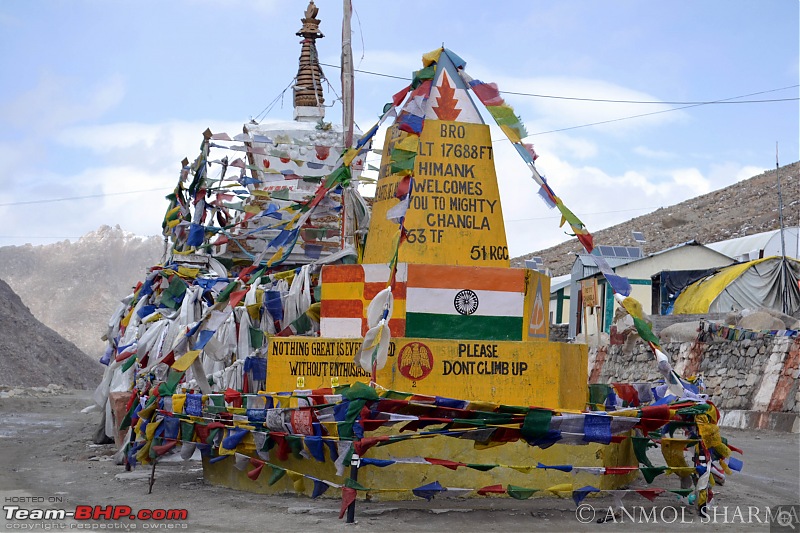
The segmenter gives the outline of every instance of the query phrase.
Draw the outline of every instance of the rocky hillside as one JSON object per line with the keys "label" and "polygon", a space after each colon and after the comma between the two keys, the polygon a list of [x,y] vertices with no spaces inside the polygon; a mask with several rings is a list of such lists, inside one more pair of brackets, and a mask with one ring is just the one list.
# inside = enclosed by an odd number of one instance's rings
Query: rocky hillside
{"label": "rocky hillside", "polygon": [[[704,244],[779,229],[778,200],[776,171],[772,170],[722,189],[677,204],[602,230],[592,231],[595,245],[615,245],[636,246],[631,235],[632,231],[642,231],[647,239],[644,249],[645,255],[694,239]],[[574,262],[575,253],[584,251],[576,238],[556,246],[512,259],[512,266],[524,266],[524,260],[536,256],[541,256],[546,267],[550,268],[553,276],[568,274]],[[800,219],[800,162],[779,168],[784,208],[784,225],[797,226]]]}
{"label": "rocky hillside", "polygon": [[[12,246],[0,247],[0,272],[4,280],[22,299],[36,318],[76,345],[95,361],[104,353],[105,346],[101,339],[110,316],[116,309],[120,299],[128,295],[135,284],[144,278],[145,270],[160,260],[163,244],[159,237],[141,238],[125,232],[118,227],[103,226],[72,243],[66,241],[44,246]],[[0,337],[7,333],[0,329]]]}
{"label": "rocky hillside", "polygon": [[0,308],[0,386],[17,387],[44,387],[50,384],[55,384],[70,388],[84,389],[95,387],[102,376],[103,368],[97,360],[89,357],[73,344],[35,318],[5,281],[0,280],[0,300],[3,304]]}

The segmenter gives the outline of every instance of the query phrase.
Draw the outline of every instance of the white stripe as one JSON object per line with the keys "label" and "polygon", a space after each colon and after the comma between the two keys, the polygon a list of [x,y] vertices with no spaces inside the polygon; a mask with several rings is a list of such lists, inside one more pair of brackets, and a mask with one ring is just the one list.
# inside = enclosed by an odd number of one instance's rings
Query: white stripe
{"label": "white stripe", "polygon": [[345,338],[361,338],[362,318],[357,318],[322,317],[320,323],[320,337]]}
{"label": "white stripe", "polygon": [[[425,313],[459,315],[458,311],[455,309],[454,300],[460,289],[440,289],[407,287],[406,313]],[[483,290],[473,290],[478,298],[478,307],[472,316],[494,316],[523,317],[524,295],[520,292],[489,291]]]}
{"label": "white stripe", "polygon": [[751,410],[755,411],[766,411],[771,401],[784,366],[784,353],[788,354],[788,345],[791,341],[787,338],[779,338],[773,345],[773,350],[765,364],[761,372],[762,377],[761,382],[753,398]]}
{"label": "white stripe", "polygon": [[[388,264],[370,264],[366,265],[362,265],[364,272],[365,282],[368,283],[380,282],[387,283],[389,279],[390,270]],[[396,281],[405,283],[407,280],[407,263],[398,263],[395,277]]]}

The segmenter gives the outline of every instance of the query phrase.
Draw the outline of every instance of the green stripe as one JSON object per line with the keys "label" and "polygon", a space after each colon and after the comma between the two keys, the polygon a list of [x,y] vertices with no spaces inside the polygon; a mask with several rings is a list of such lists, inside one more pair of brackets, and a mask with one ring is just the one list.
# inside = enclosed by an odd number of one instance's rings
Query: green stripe
{"label": "green stripe", "polygon": [[446,315],[440,314],[406,312],[406,336],[412,338],[452,339],[473,340],[522,340],[522,317]]}

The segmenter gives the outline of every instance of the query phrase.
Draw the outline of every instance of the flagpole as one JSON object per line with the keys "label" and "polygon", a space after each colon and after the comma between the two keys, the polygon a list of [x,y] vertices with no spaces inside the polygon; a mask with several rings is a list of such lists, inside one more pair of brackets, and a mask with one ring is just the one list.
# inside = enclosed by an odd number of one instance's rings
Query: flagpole
{"label": "flagpole", "polygon": [[354,118],[353,106],[354,92],[354,75],[352,55],[351,32],[352,4],[350,0],[343,0],[342,44],[341,63],[342,102],[343,110],[343,139],[345,149],[350,148],[353,140]]}
{"label": "flagpole", "polygon": [[782,311],[785,315],[788,309],[787,306],[787,299],[788,287],[786,277],[786,255],[784,233],[783,210],[783,206],[780,175],[779,168],[779,158],[778,143],[776,140],[776,173],[778,190],[779,208],[779,221],[781,244],[781,289]]}

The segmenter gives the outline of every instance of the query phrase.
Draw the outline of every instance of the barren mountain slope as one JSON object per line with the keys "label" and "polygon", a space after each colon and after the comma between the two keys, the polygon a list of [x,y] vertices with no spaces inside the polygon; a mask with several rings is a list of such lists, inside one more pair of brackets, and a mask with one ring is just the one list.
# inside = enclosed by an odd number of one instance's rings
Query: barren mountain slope
{"label": "barren mountain slope", "polygon": [[[645,254],[656,252],[681,243],[695,239],[705,244],[772,230],[779,228],[778,201],[776,170],[771,170],[730,186],[636,218],[608,228],[596,231],[589,227],[594,237],[594,245],[635,245],[631,235],[632,231],[642,231],[647,240],[644,250]],[[584,251],[576,238],[553,247],[534,252],[512,259],[512,266],[524,266],[524,260],[536,256],[541,256],[546,267],[550,268],[554,276],[570,273],[575,253]],[[800,162],[779,168],[784,208],[784,225],[789,226],[798,226],[800,218]]]}

